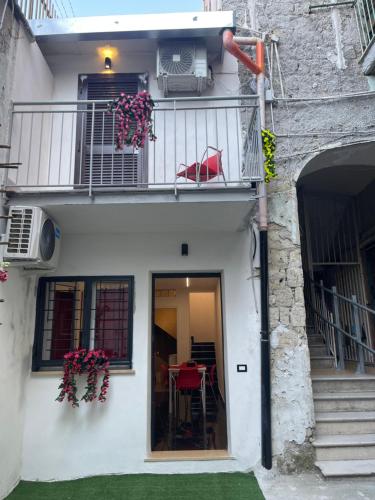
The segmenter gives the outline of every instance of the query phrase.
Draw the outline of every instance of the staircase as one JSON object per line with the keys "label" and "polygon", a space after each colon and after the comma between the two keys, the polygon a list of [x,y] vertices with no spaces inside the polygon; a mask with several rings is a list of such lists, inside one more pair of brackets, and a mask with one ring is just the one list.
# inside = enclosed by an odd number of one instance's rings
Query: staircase
{"label": "staircase", "polygon": [[316,460],[315,464],[326,478],[368,476],[375,475],[375,374],[358,375],[348,370],[342,371],[336,370],[334,357],[327,355],[326,347],[322,336],[313,333],[308,335],[312,375],[312,382],[316,425],[313,444],[316,451]]}
{"label": "staircase", "polygon": [[[198,364],[202,364],[206,365],[207,369],[206,375],[208,380],[211,368],[216,362],[215,342],[194,342],[192,337],[191,350],[191,359],[194,360]],[[212,421],[216,420],[217,412],[217,405],[215,399],[209,386],[206,386],[206,417],[208,421]],[[192,415],[198,417],[201,410],[201,404],[200,397],[197,393],[192,396]],[[216,370],[215,373],[214,389],[216,394],[218,393],[217,388],[217,383]]]}

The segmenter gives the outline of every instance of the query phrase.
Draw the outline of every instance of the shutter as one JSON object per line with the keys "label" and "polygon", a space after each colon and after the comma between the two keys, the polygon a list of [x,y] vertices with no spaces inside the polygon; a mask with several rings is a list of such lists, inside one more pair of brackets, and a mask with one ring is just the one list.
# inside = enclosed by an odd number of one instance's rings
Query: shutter
{"label": "shutter", "polygon": [[[95,113],[93,147],[92,164],[92,185],[119,186],[137,185],[145,182],[144,155],[142,150],[136,150],[132,147],[126,147],[121,151],[115,151],[116,124],[115,116],[106,112],[107,108],[106,104],[97,104]],[[138,90],[138,75],[129,74],[102,75],[88,75],[82,82],[82,87],[80,93],[80,99],[109,101],[117,97],[123,92],[127,94],[136,94]],[[92,122],[92,112],[84,113],[85,123],[81,125],[81,133],[83,137],[83,154],[79,159],[80,184],[88,184],[90,180],[90,157]],[[92,106],[88,105],[84,108],[90,110]]]}

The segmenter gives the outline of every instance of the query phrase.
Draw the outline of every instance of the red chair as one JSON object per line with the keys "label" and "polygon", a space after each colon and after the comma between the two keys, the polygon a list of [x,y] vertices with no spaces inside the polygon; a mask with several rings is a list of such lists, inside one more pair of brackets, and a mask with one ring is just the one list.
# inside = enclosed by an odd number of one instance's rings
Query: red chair
{"label": "red chair", "polygon": [[[199,372],[197,367],[193,367],[181,366],[176,381],[176,390],[183,394],[185,396],[192,395],[192,391],[199,390],[201,393],[202,405],[203,403],[203,398],[202,389],[204,381],[204,378],[200,372]],[[187,421],[188,403],[187,399],[185,399],[185,421]]]}
{"label": "red chair", "polygon": [[208,381],[207,379],[206,384],[210,386],[215,402],[216,403],[217,403],[217,399],[214,388],[215,382],[215,378],[216,364],[213,364],[210,369],[208,376]]}
{"label": "red chair", "polygon": [[[226,182],[222,166],[222,150],[219,150],[211,146],[208,146],[202,156],[201,162],[195,162],[189,166],[181,163],[179,166],[179,170],[182,166],[186,167],[183,171],[177,171],[177,177],[188,179],[197,183],[206,182],[216,177],[222,176],[226,186]],[[216,152],[213,156],[208,157],[208,152],[210,149]]]}

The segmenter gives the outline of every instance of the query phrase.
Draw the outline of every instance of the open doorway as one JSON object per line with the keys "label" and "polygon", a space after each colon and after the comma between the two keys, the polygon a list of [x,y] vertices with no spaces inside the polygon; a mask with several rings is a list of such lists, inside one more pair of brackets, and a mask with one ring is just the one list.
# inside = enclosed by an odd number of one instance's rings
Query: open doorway
{"label": "open doorway", "polygon": [[227,450],[227,442],[222,313],[220,274],[161,274],[153,275],[152,354],[152,451],[192,450],[207,449]]}

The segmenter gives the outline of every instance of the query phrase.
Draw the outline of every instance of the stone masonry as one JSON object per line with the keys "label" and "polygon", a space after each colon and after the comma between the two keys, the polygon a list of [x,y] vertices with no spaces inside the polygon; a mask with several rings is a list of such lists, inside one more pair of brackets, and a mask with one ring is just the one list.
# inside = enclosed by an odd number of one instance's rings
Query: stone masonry
{"label": "stone masonry", "polygon": [[[278,467],[287,472],[311,467],[313,456],[309,442],[314,424],[314,417],[310,373],[310,365],[306,334],[302,268],[299,238],[298,208],[296,182],[304,166],[313,158],[328,149],[375,139],[372,130],[375,113],[375,96],[366,96],[323,100],[307,100],[313,98],[368,91],[371,78],[364,77],[358,61],[362,52],[352,7],[320,9],[309,15],[309,1],[273,0],[224,0],[222,8],[236,10],[239,26],[243,24],[246,8],[248,25],[252,28],[276,37],[280,63],[279,69],[274,51],[272,79],[270,75],[268,58],[268,82],[274,92],[273,104],[267,104],[267,127],[273,129],[277,136],[277,178],[268,186],[269,210],[270,319],[271,335],[273,438],[273,451]],[[246,68],[240,66],[241,93],[253,92],[254,82]],[[251,37],[252,31],[240,28],[237,34]],[[299,101],[280,99],[281,97],[303,99]]]}

